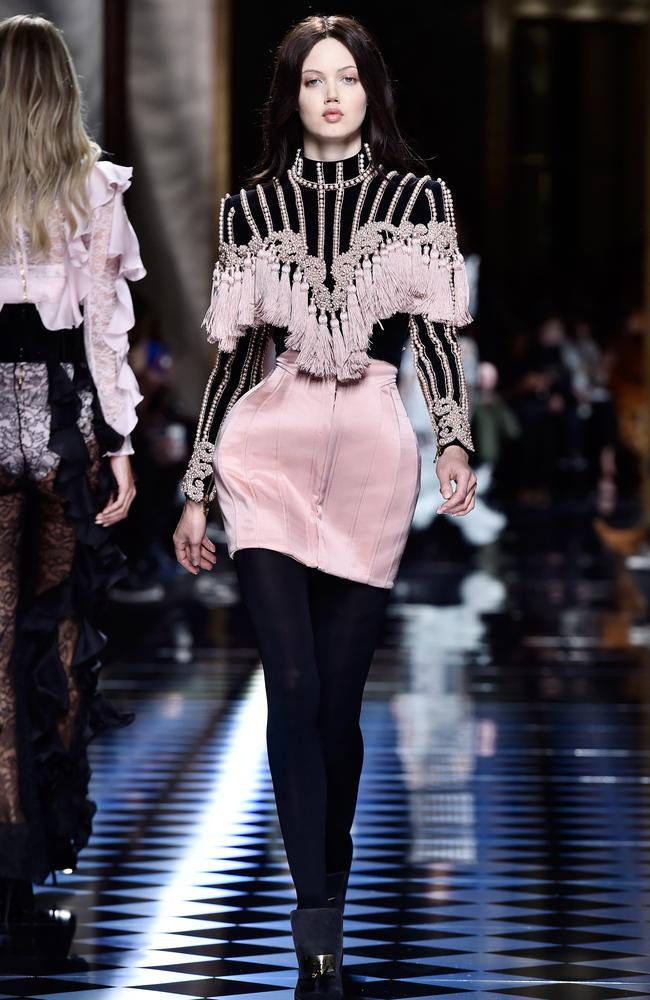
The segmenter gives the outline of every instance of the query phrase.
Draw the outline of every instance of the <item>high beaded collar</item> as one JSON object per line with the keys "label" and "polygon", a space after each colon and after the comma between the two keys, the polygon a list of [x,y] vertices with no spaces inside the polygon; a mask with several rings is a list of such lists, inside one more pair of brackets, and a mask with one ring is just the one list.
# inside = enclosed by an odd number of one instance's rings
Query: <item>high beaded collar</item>
{"label": "high beaded collar", "polygon": [[289,171],[290,175],[301,185],[316,189],[333,190],[350,187],[360,183],[375,170],[372,160],[369,145],[365,142],[360,151],[349,157],[334,161],[321,161],[308,158],[303,156],[302,149],[298,148],[294,162]]}

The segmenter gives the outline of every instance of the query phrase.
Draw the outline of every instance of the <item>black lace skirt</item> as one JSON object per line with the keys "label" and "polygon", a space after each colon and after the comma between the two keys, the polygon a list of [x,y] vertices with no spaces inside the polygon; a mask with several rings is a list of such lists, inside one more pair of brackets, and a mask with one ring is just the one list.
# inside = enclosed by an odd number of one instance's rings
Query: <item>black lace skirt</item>
{"label": "black lace skirt", "polygon": [[5,306],[0,312],[0,754],[0,876],[43,882],[52,871],[76,868],[78,855],[90,836],[95,805],[87,796],[90,773],[86,747],[103,730],[128,724],[133,717],[112,707],[98,690],[97,681],[105,639],[95,622],[107,589],[124,575],[124,557],[111,540],[110,530],[95,524],[95,517],[115,487],[109,461],[101,456],[119,448],[123,439],[106,424],[83,352],[83,331],[46,331],[33,306]]}

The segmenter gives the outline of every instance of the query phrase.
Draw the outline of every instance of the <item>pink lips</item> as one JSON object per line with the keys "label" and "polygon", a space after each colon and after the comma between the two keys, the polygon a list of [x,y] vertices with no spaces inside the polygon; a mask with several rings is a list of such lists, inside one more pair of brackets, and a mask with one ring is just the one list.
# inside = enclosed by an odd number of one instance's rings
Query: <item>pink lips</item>
{"label": "pink lips", "polygon": [[323,114],[323,118],[324,117],[329,120],[336,121],[342,117],[342,113],[338,111],[328,111]]}

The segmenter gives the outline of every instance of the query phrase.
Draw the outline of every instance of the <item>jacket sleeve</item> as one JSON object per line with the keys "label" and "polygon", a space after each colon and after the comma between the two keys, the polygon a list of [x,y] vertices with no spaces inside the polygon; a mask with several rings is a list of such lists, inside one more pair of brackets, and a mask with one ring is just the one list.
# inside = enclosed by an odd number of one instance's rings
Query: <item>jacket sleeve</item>
{"label": "jacket sleeve", "polygon": [[[456,326],[449,322],[436,322],[426,314],[413,312],[409,317],[409,336],[418,379],[437,439],[436,460],[446,447],[452,444],[460,445],[467,451],[474,451],[469,419],[467,386],[463,369]],[[464,322],[471,322],[468,307],[468,289],[463,259],[457,246],[455,222],[451,194],[443,180],[429,180],[422,189],[410,215],[410,221],[428,226],[438,223],[445,224],[449,232],[449,257],[447,262],[453,306],[451,315],[463,317]]]}
{"label": "jacket sleeve", "polygon": [[219,428],[224,418],[236,401],[261,380],[262,375],[266,337],[266,330],[250,330],[249,335],[240,339],[232,353],[218,348],[214,365],[205,389],[197,426],[192,456],[182,482],[182,490],[188,498],[195,501],[212,500],[216,492],[214,482],[212,464],[214,448]]}
{"label": "jacket sleeve", "polygon": [[[216,493],[212,463],[215,444],[221,423],[236,401],[261,380],[268,333],[265,324],[240,330],[228,348],[218,343],[213,367],[204,392],[198,420],[192,455],[181,485],[185,496],[194,501],[212,500]],[[222,200],[219,232],[220,248],[226,244],[233,246],[245,245],[251,233],[245,217],[237,207],[238,198],[227,196]],[[218,259],[213,278],[213,303],[215,285],[225,277]]]}
{"label": "jacket sleeve", "polygon": [[134,323],[133,307],[127,282],[139,280],[146,274],[140,258],[138,241],[126,214],[123,202],[123,192],[130,182],[131,169],[102,164],[96,168],[90,196],[99,202],[93,209],[89,227],[87,257],[81,269],[87,281],[87,290],[84,299],[84,336],[87,360],[95,382],[104,417],[108,424],[124,439],[121,448],[109,455],[132,454],[133,450],[130,435],[137,421],[136,406],[142,399],[135,376],[128,362],[129,339],[128,334]]}

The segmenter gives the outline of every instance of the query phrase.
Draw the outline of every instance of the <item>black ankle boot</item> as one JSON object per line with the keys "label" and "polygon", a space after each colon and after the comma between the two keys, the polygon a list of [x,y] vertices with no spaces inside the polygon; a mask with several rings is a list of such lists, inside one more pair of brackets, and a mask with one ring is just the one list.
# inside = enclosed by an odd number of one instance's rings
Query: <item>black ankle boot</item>
{"label": "black ankle boot", "polygon": [[326,881],[328,904],[339,909],[344,912],[346,895],[349,876],[350,872],[346,870],[326,874]]}
{"label": "black ankle boot", "polygon": [[299,966],[299,975],[294,994],[295,1000],[299,1000],[316,995],[326,996],[332,1000],[342,1000],[344,995],[341,974],[343,951],[343,916],[341,911],[334,906],[313,908],[298,908],[290,912],[293,939]]}

